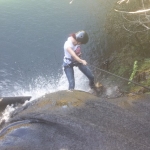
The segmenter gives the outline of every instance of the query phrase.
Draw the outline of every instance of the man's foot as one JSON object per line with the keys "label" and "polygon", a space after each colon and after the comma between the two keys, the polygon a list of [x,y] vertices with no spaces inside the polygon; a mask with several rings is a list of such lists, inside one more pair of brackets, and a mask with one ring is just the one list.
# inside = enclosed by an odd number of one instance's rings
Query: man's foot
{"label": "man's foot", "polygon": [[69,90],[66,91],[68,92],[73,92],[73,89],[69,89]]}
{"label": "man's foot", "polygon": [[91,87],[91,91],[93,91],[93,94],[97,96],[100,96],[104,91],[104,86],[98,82],[92,86]]}

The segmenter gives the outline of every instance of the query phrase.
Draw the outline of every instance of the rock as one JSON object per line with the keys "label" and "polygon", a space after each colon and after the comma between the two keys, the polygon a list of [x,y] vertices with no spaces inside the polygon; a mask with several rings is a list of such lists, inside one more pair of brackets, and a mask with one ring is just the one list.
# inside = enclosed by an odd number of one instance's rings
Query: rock
{"label": "rock", "polygon": [[146,94],[146,97],[141,97],[136,100],[132,101],[132,105],[128,105],[128,107],[123,107],[122,102],[129,101],[129,97],[125,97],[118,99],[109,99],[109,101],[106,99],[98,97],[86,92],[73,90],[72,92],[64,91],[60,91],[53,93],[48,94],[43,97],[28,103],[28,106],[22,106],[14,111],[14,114],[7,124],[6,122],[1,129],[0,134],[0,150],[42,150],[40,149],[48,150],[62,149],[69,150],[98,150],[96,149],[105,150],[150,150],[150,121],[149,117],[150,111],[150,101],[149,103],[150,96]]}

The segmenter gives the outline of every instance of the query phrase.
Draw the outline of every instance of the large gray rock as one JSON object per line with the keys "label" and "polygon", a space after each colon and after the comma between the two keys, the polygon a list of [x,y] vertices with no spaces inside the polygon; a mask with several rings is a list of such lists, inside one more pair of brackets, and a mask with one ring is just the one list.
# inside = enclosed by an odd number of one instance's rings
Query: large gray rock
{"label": "large gray rock", "polygon": [[67,91],[59,91],[59,92],[48,94],[43,97],[36,100],[30,103],[25,106],[20,107],[15,111],[10,120],[10,122],[4,125],[0,132],[0,150],[60,150],[150,150],[150,126],[148,114],[150,109],[149,96],[141,97],[135,97],[130,101],[129,97],[126,97],[118,99],[111,99],[107,100],[96,97],[88,93],[80,91],[75,91],[71,92]]}

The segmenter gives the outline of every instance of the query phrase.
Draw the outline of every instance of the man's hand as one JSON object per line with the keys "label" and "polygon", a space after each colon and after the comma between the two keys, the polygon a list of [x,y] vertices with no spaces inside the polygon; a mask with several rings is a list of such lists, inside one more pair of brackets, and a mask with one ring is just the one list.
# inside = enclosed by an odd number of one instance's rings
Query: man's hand
{"label": "man's hand", "polygon": [[87,65],[87,62],[84,60],[82,60],[82,63],[83,65]]}

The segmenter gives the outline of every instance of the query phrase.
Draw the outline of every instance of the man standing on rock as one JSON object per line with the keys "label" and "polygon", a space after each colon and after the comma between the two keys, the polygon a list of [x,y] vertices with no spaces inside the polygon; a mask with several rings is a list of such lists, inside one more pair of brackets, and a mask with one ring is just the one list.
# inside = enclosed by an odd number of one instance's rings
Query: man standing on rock
{"label": "man standing on rock", "polygon": [[88,69],[87,62],[81,58],[81,48],[80,46],[87,43],[89,39],[87,32],[83,31],[79,31],[76,33],[74,33],[70,35],[64,45],[64,57],[63,64],[64,70],[68,80],[69,84],[69,90],[73,90],[75,87],[74,69],[73,68],[74,66],[78,67],[83,74],[89,79],[89,87],[90,85],[91,89],[95,89],[94,78],[94,76],[89,68]]}

